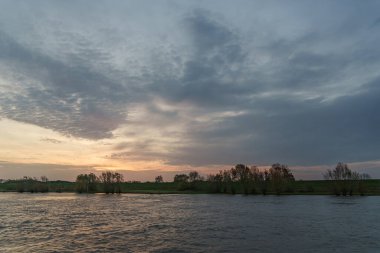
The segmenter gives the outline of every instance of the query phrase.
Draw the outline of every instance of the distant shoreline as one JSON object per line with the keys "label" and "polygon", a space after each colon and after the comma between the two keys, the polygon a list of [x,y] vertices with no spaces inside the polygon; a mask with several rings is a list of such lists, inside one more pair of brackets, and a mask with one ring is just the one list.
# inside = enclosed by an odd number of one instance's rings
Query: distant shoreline
{"label": "distant shoreline", "polygon": [[[212,186],[209,182],[203,181],[197,182],[191,186],[191,189],[184,188],[180,183],[174,182],[163,182],[159,183],[149,182],[124,182],[120,184],[120,193],[135,194],[227,194],[232,195],[237,194],[246,195],[282,195],[286,196],[291,195],[334,195],[331,190],[331,181],[327,180],[299,180],[291,183],[291,185],[280,194],[276,194],[276,192],[269,188],[267,192],[264,194],[258,191],[245,192],[241,184],[237,183],[233,183],[234,191],[218,192],[212,192]],[[76,183],[67,181],[50,181],[45,183],[43,190],[21,191],[25,193],[47,193],[51,192],[62,193],[71,193],[86,194],[88,192],[78,193],[76,190]],[[364,182],[366,189],[365,196],[380,196],[380,179],[371,179]],[[21,192],[17,190],[17,181],[9,181],[0,183],[0,192],[4,193],[15,192]],[[96,188],[97,190],[88,193],[105,193],[102,189],[100,182]],[[353,196],[361,196],[357,193],[354,193]]]}

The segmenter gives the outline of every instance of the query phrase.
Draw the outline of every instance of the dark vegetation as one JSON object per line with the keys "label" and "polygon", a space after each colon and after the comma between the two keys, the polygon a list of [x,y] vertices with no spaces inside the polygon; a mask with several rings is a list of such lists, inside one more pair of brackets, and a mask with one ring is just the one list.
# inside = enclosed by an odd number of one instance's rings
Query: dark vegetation
{"label": "dark vegetation", "polygon": [[115,172],[108,171],[104,172],[98,176],[92,173],[78,175],[75,182],[59,181],[50,181],[45,177],[41,177],[40,179],[27,177],[17,180],[3,180],[0,184],[0,191],[6,191],[29,192],[33,193],[40,192],[66,192],[89,193],[104,193],[108,194],[123,193],[212,193],[235,194],[260,194],[265,195],[269,194],[284,195],[298,194],[319,195],[340,195],[344,196],[361,195],[380,195],[380,180],[370,179],[369,175],[365,174],[361,174],[350,170],[346,164],[342,163],[338,163],[336,168],[327,171],[324,175],[325,180],[309,180],[311,181],[296,180],[287,165],[277,163],[272,165],[269,169],[261,170],[254,166],[249,167],[243,164],[239,164],[228,170],[219,171],[218,173],[209,175],[205,178],[201,176],[198,172],[193,171],[188,174],[181,174],[175,175],[173,182],[164,182],[163,177],[159,175],[156,177],[154,182],[125,182],[122,174]]}
{"label": "dark vegetation", "polygon": [[162,183],[163,182],[163,178],[160,174],[159,176],[155,177],[155,182],[158,183]]}
{"label": "dark vegetation", "polygon": [[79,193],[95,193],[97,190],[97,185],[99,181],[98,177],[93,173],[89,173],[91,174],[81,174],[77,176],[76,182],[75,187],[76,185],[76,191]]}
{"label": "dark vegetation", "polygon": [[352,171],[349,169],[347,164],[342,163],[338,163],[334,170],[329,170],[324,174],[324,178],[330,181],[331,190],[336,196],[342,195],[344,196],[349,195],[351,196],[357,193],[361,195],[365,195],[368,190],[365,181],[371,178],[368,174],[361,174],[357,172]]}
{"label": "dark vegetation", "polygon": [[101,191],[107,194],[122,193],[122,184],[124,181],[122,174],[115,172],[107,171],[102,173],[98,178],[94,173],[86,174],[81,174],[77,176],[76,183],[76,191],[79,193],[93,193],[98,192],[98,185],[101,185]]}
{"label": "dark vegetation", "polygon": [[23,177],[22,179],[12,180],[4,180],[0,185],[0,191],[16,191],[21,193],[24,192],[36,193],[41,192],[39,193],[50,192],[70,192],[75,191],[75,184],[72,182],[58,180],[56,181],[48,181],[47,177],[42,176],[40,179],[28,177]]}
{"label": "dark vegetation", "polygon": [[212,192],[219,193],[229,193],[233,194],[237,193],[250,194],[261,194],[265,195],[268,193],[279,195],[285,193],[294,193],[294,185],[295,179],[289,168],[285,165],[279,164],[272,164],[272,167],[268,170],[260,171],[255,165],[250,168],[243,164],[239,164],[229,170],[219,171],[219,173],[214,175],[209,175],[207,180],[210,184]]}

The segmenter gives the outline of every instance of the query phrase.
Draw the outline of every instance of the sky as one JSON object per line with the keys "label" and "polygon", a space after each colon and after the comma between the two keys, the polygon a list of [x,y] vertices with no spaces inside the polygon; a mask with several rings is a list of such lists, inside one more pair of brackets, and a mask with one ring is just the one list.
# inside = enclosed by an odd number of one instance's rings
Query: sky
{"label": "sky", "polygon": [[340,162],[348,163],[352,169],[368,173],[374,178],[380,178],[380,24],[380,1],[307,1],[254,1],[248,0],[222,1],[148,0],[130,1],[105,0],[29,1],[0,0],[0,178],[14,178],[45,175],[51,179],[75,180],[76,174],[109,170],[121,171],[127,180],[152,180],[160,174],[169,182],[176,173],[196,170],[205,175],[229,168],[238,163],[265,167],[277,162],[287,164],[298,179],[320,179],[324,171]]}

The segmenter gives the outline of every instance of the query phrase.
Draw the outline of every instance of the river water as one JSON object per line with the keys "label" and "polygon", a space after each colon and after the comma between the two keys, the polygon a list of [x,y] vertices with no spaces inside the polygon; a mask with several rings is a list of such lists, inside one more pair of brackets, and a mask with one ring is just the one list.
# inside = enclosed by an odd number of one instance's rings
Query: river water
{"label": "river water", "polygon": [[133,194],[111,195],[96,194],[92,195],[82,195],[67,193],[32,194],[0,193],[0,252],[325,252],[380,252],[380,197],[340,197],[318,196],[267,196],[213,195],[153,195]]}

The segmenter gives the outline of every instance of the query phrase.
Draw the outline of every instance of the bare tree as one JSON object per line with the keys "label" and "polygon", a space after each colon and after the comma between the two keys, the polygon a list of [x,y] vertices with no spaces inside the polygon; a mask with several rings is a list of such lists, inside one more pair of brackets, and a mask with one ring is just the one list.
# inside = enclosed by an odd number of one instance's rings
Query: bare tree
{"label": "bare tree", "polygon": [[355,188],[358,188],[359,193],[364,196],[365,185],[363,181],[369,178],[369,174],[362,174],[350,170],[347,164],[339,162],[333,170],[328,169],[324,175],[324,179],[332,181],[332,189],[335,195],[342,195],[344,196],[349,195],[353,195]]}
{"label": "bare tree", "polygon": [[155,183],[162,183],[163,182],[163,178],[160,174],[159,176],[155,177]]}
{"label": "bare tree", "polygon": [[189,174],[189,181],[192,182],[201,181],[202,179],[202,178],[198,172],[196,171],[191,171]]}
{"label": "bare tree", "polygon": [[121,186],[123,181],[124,183],[124,179],[122,174],[116,172],[106,171],[101,174],[99,178],[103,185],[104,192],[107,194],[112,193],[121,193]]}

